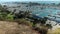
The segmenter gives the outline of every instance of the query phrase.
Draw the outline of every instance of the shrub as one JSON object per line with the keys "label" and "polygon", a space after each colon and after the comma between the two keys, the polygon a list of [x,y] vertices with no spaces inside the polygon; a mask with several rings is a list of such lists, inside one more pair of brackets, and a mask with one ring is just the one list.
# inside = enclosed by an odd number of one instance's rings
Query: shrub
{"label": "shrub", "polygon": [[6,17],[7,20],[13,20],[14,15],[8,14]]}
{"label": "shrub", "polygon": [[13,20],[14,15],[8,14],[0,13],[0,20]]}
{"label": "shrub", "polygon": [[40,28],[38,27],[33,29],[35,30],[42,34],[47,34],[48,29],[45,27],[46,28],[42,27]]}
{"label": "shrub", "polygon": [[30,26],[34,25],[33,24],[33,22],[31,22],[23,18],[19,19],[14,20],[19,23],[17,24],[24,24]]}

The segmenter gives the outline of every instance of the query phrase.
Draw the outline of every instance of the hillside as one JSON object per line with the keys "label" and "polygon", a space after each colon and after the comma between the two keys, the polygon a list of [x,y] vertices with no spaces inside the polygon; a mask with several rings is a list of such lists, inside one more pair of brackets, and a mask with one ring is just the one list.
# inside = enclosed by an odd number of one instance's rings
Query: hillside
{"label": "hillside", "polygon": [[32,29],[30,26],[24,25],[22,24],[18,25],[18,23],[14,22],[4,21],[0,21],[0,34],[38,34],[38,32],[33,30]]}

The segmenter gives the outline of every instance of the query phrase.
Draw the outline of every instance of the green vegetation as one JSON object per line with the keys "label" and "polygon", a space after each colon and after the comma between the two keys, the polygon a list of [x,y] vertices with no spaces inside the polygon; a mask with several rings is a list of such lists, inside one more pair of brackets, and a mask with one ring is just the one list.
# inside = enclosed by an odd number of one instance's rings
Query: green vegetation
{"label": "green vegetation", "polygon": [[9,13],[2,10],[0,12],[0,20],[13,20],[13,15],[10,14],[10,11]]}

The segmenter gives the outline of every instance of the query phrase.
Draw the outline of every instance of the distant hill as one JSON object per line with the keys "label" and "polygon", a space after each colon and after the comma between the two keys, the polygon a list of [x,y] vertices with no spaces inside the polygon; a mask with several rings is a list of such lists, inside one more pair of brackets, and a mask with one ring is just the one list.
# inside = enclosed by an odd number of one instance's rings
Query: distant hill
{"label": "distant hill", "polygon": [[[49,4],[53,3],[57,4],[60,3],[60,1],[34,1],[36,2],[30,1],[33,3],[39,3],[43,4],[41,3]],[[16,4],[25,3],[29,3],[29,1],[22,2],[16,1],[14,2],[2,2],[3,3],[12,3]],[[0,3],[1,3],[1,2],[0,2]]]}

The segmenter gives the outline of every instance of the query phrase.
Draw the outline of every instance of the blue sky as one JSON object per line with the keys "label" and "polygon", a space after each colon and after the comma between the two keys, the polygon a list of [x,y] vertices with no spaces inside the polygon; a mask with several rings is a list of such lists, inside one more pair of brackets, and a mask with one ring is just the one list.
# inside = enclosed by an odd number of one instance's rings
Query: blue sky
{"label": "blue sky", "polygon": [[0,2],[5,2],[16,1],[21,1],[19,2],[26,1],[60,1],[60,0],[0,0]]}

